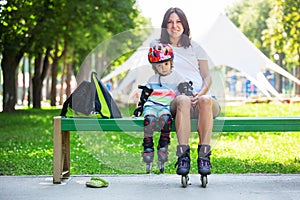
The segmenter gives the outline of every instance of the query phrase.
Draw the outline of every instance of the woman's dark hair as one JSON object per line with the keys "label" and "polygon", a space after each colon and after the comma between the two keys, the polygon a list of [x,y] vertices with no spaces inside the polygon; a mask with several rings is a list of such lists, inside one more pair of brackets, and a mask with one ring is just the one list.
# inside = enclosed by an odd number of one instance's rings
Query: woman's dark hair
{"label": "woman's dark hair", "polygon": [[171,43],[168,32],[167,31],[167,27],[170,15],[173,13],[177,14],[180,19],[183,26],[184,31],[182,36],[179,42],[181,46],[182,46],[185,48],[189,47],[191,43],[190,40],[190,30],[188,21],[186,16],[184,12],[179,8],[175,7],[172,7],[168,9],[165,14],[163,20],[161,27],[162,28],[160,42],[164,43],[168,43],[171,44]]}

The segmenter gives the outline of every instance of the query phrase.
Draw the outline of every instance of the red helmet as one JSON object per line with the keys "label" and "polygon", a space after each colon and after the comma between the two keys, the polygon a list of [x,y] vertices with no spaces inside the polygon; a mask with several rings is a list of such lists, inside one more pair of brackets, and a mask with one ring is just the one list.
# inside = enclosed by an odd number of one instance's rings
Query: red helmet
{"label": "red helmet", "polygon": [[150,48],[148,54],[148,59],[150,63],[159,63],[168,61],[173,59],[174,57],[174,53],[172,47],[169,45],[167,44],[157,43],[151,47]]}

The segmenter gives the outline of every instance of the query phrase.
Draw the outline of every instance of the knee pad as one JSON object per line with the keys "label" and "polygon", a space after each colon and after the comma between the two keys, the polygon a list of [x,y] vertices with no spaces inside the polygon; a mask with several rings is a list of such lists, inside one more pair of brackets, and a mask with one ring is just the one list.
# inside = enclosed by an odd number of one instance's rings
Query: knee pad
{"label": "knee pad", "polygon": [[156,117],[153,115],[146,115],[144,118],[144,132],[145,134],[149,134],[152,135],[156,128]]}
{"label": "knee pad", "polygon": [[164,133],[170,133],[172,126],[172,116],[169,114],[164,114],[160,116],[159,119],[159,127],[161,128],[161,132]]}

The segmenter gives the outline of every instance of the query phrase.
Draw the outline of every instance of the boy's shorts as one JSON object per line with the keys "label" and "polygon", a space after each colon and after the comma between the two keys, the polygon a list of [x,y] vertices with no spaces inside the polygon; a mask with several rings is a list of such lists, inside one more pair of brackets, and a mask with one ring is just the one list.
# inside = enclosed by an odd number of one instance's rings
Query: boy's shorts
{"label": "boy's shorts", "polygon": [[156,105],[152,106],[145,106],[144,109],[143,114],[144,116],[149,115],[153,115],[157,117],[159,117],[164,114],[168,114],[171,115],[170,108],[170,106],[163,106],[159,105]]}

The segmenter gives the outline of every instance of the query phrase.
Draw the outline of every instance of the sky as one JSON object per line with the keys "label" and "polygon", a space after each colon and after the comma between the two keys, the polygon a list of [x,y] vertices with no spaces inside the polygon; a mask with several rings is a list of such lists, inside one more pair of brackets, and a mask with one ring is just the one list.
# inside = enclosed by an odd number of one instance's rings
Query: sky
{"label": "sky", "polygon": [[229,6],[236,2],[241,0],[137,0],[137,5],[141,11],[143,16],[151,19],[152,23],[155,28],[159,28],[161,24],[164,14],[168,8],[173,7],[178,7],[182,9],[185,13],[187,17],[192,31],[194,26],[200,26],[206,29],[210,26],[220,13],[224,13],[224,9]]}

